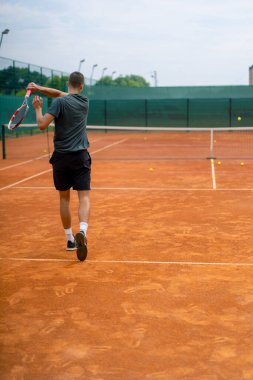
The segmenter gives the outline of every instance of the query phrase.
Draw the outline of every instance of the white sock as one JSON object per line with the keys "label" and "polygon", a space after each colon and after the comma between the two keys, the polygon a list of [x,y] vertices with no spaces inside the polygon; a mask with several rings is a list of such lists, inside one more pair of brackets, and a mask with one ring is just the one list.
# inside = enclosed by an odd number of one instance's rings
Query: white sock
{"label": "white sock", "polygon": [[85,222],[80,222],[80,231],[83,231],[86,237],[88,226],[89,225]]}
{"label": "white sock", "polygon": [[72,228],[67,228],[69,229],[64,229],[66,236],[68,241],[74,242],[74,237],[72,232]]}

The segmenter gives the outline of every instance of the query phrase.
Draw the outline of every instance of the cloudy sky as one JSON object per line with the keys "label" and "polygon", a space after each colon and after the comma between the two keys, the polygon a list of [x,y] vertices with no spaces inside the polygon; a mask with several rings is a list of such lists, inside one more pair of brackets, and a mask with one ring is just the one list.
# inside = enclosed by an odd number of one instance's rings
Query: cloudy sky
{"label": "cloudy sky", "polygon": [[0,20],[1,30],[10,29],[10,33],[4,36],[0,56],[53,68],[68,72],[78,69],[80,60],[86,58],[81,70],[86,76],[90,76],[92,65],[98,64],[94,74],[95,79],[100,77],[104,67],[108,68],[106,73],[110,74],[115,70],[117,75],[137,74],[143,76],[153,85],[152,72],[156,69],[158,77],[158,86],[212,85],[229,85],[248,84],[248,69],[253,63],[253,0],[105,0],[0,0]]}

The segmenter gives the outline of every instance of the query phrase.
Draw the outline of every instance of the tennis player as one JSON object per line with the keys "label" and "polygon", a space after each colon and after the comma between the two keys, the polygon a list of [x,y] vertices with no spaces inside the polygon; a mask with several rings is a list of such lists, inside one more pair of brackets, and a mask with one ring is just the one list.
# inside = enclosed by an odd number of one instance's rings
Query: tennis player
{"label": "tennis player", "polygon": [[[80,261],[84,261],[87,256],[87,233],[90,208],[90,183],[91,159],[88,150],[89,144],[86,132],[86,126],[88,111],[88,98],[81,93],[84,86],[84,76],[79,72],[74,72],[70,74],[67,84],[68,86],[68,93],[59,90],[40,86],[34,83],[29,83],[27,88],[33,92],[39,92],[49,97],[56,98],[49,107],[46,113],[43,116],[42,109],[43,101],[39,96],[35,96],[33,100],[33,106],[35,110],[37,123],[40,130],[45,130],[53,120],[55,124],[54,145],[54,151],[50,161],[53,168],[53,175],[55,188],[59,191],[60,205],[60,213],[62,224],[66,234],[67,242],[66,250],[69,251],[77,249],[77,256]],[[78,192],[79,205],[78,212],[80,226],[80,230],[74,238],[71,225],[70,198],[70,189],[72,188]]]}

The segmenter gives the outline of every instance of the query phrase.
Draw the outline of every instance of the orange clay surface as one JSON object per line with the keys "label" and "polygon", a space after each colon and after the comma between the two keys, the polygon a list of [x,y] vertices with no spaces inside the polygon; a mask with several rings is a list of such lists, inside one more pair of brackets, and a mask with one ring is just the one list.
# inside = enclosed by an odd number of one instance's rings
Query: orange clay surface
{"label": "orange clay surface", "polygon": [[[156,136],[139,134],[134,137],[122,134],[90,133],[92,164],[92,210],[88,233],[88,259],[83,263],[78,262],[74,252],[65,252],[65,236],[61,226],[58,208],[58,195],[53,186],[51,168],[48,161],[45,135],[7,140],[7,159],[0,162],[1,251],[0,256],[1,274],[0,323],[1,341],[0,380],[253,380],[253,368],[253,162],[246,159],[242,167],[239,160],[214,161],[214,179],[210,160],[200,159],[201,146],[206,144],[200,135],[191,148],[188,141],[175,140],[174,148],[166,148],[164,139]],[[71,206],[73,215],[73,231],[78,231],[77,206],[77,194],[72,192]],[[197,159],[186,160],[191,155]]]}

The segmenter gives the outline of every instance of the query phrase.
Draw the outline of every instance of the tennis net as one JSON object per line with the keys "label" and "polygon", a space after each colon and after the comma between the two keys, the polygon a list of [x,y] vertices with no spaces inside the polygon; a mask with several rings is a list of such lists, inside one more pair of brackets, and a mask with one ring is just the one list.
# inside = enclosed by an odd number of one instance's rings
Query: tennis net
{"label": "tennis net", "polygon": [[[115,160],[143,160],[196,159],[216,158],[235,159],[253,159],[253,127],[207,128],[188,128],[146,127],[88,126],[87,131],[91,146],[91,153],[96,150],[96,159]],[[49,131],[40,132],[36,124],[28,124],[18,128],[14,131],[9,131],[3,125],[2,130],[2,156],[11,159],[33,158],[42,155],[49,156],[53,149],[53,126],[50,126]]]}
{"label": "tennis net", "polygon": [[1,135],[2,159],[20,159],[35,158],[43,156],[49,157],[53,150],[53,142],[54,126],[50,125],[47,129],[48,130],[40,131],[37,124],[23,124],[17,128],[13,130],[9,130],[6,125],[2,125],[1,131]]}

